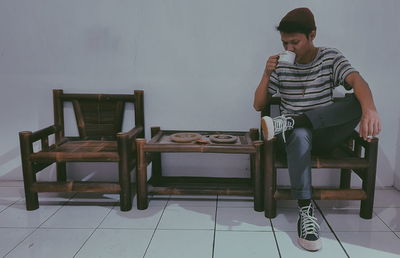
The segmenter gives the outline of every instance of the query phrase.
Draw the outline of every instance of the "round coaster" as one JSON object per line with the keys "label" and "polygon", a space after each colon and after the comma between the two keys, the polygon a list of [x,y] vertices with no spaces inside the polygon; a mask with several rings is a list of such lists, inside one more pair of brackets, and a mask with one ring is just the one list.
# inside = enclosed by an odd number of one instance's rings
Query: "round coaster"
{"label": "round coaster", "polygon": [[226,134],[217,134],[213,135],[210,135],[209,139],[213,142],[216,143],[233,143],[237,141],[237,136],[230,135]]}
{"label": "round coaster", "polygon": [[170,135],[171,142],[172,141],[180,143],[186,143],[195,141],[201,139],[201,135],[197,133],[177,133]]}

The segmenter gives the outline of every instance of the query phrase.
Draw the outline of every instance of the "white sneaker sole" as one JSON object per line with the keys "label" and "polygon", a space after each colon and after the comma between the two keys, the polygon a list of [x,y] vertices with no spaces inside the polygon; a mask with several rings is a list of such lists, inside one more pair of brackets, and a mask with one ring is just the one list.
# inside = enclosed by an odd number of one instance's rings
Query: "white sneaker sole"
{"label": "white sneaker sole", "polygon": [[261,123],[264,139],[268,140],[267,141],[271,140],[274,136],[274,129],[273,120],[272,118],[268,116],[264,116],[261,121]]}
{"label": "white sneaker sole", "polygon": [[314,252],[320,250],[322,247],[322,243],[321,239],[319,239],[315,241],[310,241],[302,238],[298,238],[298,242],[300,246],[309,251],[313,251]]}

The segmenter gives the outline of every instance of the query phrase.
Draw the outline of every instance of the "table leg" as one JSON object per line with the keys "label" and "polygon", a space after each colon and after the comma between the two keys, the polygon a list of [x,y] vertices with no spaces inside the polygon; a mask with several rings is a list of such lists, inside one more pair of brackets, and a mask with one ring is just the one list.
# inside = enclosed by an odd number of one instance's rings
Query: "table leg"
{"label": "table leg", "polygon": [[276,201],[274,196],[276,189],[276,170],[274,166],[273,141],[268,141],[270,142],[265,141],[263,148],[264,148],[263,153],[264,177],[264,201],[265,217],[270,218],[276,218]]}
{"label": "table leg", "polygon": [[137,149],[136,172],[136,177],[137,199],[137,207],[140,211],[141,210],[147,209],[148,205],[147,186],[147,165],[145,157],[144,145],[147,141],[144,139],[137,139],[136,142]]}

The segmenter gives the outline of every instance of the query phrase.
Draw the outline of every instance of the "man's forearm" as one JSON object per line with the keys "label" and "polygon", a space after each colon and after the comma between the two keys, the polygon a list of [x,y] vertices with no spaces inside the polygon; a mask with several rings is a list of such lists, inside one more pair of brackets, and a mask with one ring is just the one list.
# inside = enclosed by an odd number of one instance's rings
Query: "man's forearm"
{"label": "man's forearm", "polygon": [[352,86],[356,97],[359,101],[362,109],[362,114],[359,129],[360,136],[364,138],[365,140],[370,141],[372,136],[376,136],[380,132],[382,128],[379,116],[376,109],[373,99],[371,91],[366,81],[357,73],[352,73],[346,77],[346,82]]}
{"label": "man's forearm", "polygon": [[262,110],[267,104],[268,100],[268,90],[269,76],[267,76],[264,74],[255,92],[254,99],[253,107],[258,111]]}

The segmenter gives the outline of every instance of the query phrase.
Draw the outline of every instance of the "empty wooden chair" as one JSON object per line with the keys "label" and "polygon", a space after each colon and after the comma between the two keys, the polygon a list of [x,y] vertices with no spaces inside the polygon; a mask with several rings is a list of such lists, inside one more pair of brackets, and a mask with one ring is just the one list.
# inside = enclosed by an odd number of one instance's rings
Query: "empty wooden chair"
{"label": "empty wooden chair", "polygon": [[[27,210],[34,210],[39,207],[38,192],[87,192],[116,193],[120,195],[120,211],[130,210],[132,206],[132,192],[130,171],[135,167],[135,160],[136,154],[135,139],[144,137],[143,91],[135,90],[133,94],[79,94],[65,93],[61,90],[53,90],[54,114],[54,124],[48,127],[35,132],[25,131],[19,133],[22,164]],[[114,182],[67,181],[66,162],[118,162],[118,180]],[[67,101],[72,103],[79,133],[78,137],[65,137],[64,120],[64,105]],[[126,103],[134,103],[135,125],[129,132],[121,132]],[[51,182],[37,182],[36,174],[56,162],[57,181]],[[34,144],[38,140],[41,144],[40,151],[34,151]],[[53,144],[49,144],[51,137],[54,137]]]}
{"label": "empty wooden chair", "polygon": [[[378,146],[378,138],[373,138],[370,142],[363,140],[355,130],[349,140],[328,154],[322,155],[316,155],[312,157],[312,164],[313,168],[336,168],[340,169],[340,186],[334,189],[328,188],[313,189],[313,199],[318,200],[361,200],[360,213],[360,217],[367,219],[372,218],[374,198]],[[265,216],[273,219],[276,215],[276,200],[282,199],[285,200],[291,199],[290,189],[285,189],[277,187],[277,168],[287,168],[286,155],[282,155],[276,151],[275,145],[276,139],[269,141],[264,140],[263,158],[264,174],[265,172],[264,183],[264,194]],[[261,116],[271,116],[271,106],[279,106],[281,98],[273,97],[268,107],[262,111]],[[357,189],[351,188],[351,172],[354,172],[362,181],[362,189]]]}

